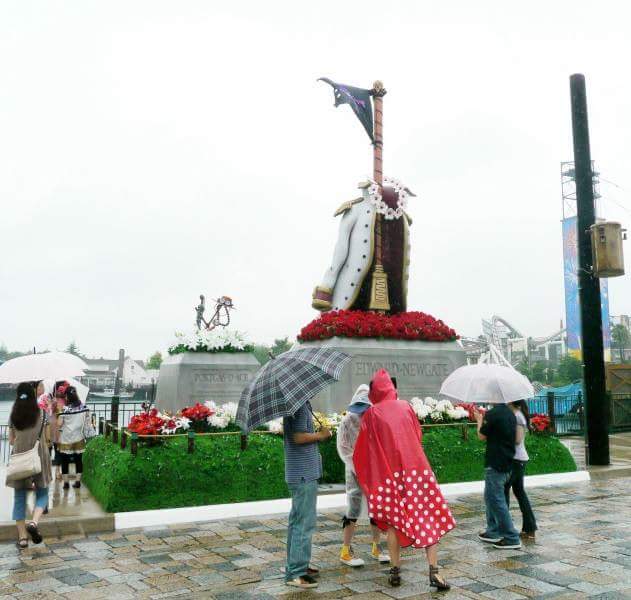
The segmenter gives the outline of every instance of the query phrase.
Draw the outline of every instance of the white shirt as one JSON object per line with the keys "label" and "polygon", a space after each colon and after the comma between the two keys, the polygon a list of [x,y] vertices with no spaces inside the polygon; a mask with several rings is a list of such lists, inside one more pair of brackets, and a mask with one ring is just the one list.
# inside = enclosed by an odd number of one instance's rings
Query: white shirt
{"label": "white shirt", "polygon": [[525,462],[529,460],[529,457],[526,450],[525,445],[525,439],[527,432],[527,422],[525,417],[522,412],[518,410],[515,414],[516,419],[518,428],[523,428],[524,435],[520,444],[516,444],[516,448],[514,458],[516,460]]}

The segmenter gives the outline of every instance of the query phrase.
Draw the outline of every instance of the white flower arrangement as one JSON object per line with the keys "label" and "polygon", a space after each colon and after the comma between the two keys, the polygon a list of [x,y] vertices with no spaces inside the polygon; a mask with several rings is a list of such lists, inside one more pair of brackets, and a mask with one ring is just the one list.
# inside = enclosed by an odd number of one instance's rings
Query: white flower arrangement
{"label": "white flower arrangement", "polygon": [[169,348],[169,354],[175,354],[188,351],[205,352],[220,352],[224,351],[237,352],[247,352],[251,350],[253,345],[247,338],[246,334],[235,330],[231,330],[224,328],[217,328],[210,331],[203,329],[194,328],[192,332],[188,334],[176,331],[174,343]]}
{"label": "white flower arrangement", "polygon": [[448,400],[439,400],[429,397],[422,399],[415,397],[409,401],[412,407],[419,420],[425,423],[440,423],[449,421],[467,420],[469,415],[467,410],[460,406],[454,407],[452,403]]}
{"label": "white flower arrangement", "polygon": [[215,412],[205,420],[211,426],[220,429],[224,429],[236,422],[236,417],[238,406],[236,402],[231,402],[218,406],[212,401],[205,401],[205,406]]}
{"label": "white flower arrangement", "polygon": [[228,417],[231,423],[235,423],[238,408],[238,404],[235,402],[230,402],[225,404],[220,407],[222,415]]}
{"label": "white flower arrangement", "polygon": [[283,434],[283,418],[277,418],[267,423],[268,430],[272,433],[277,434]]}
{"label": "white flower arrangement", "polygon": [[208,417],[207,420],[208,424],[219,429],[223,429],[227,428],[230,423],[230,418],[225,415],[216,414]]}
{"label": "white flower arrangement", "polygon": [[376,212],[383,215],[385,219],[390,220],[398,219],[402,217],[407,207],[407,200],[410,193],[407,187],[397,180],[389,177],[384,177],[383,185],[389,185],[393,187],[397,196],[397,208],[395,209],[388,206],[383,200],[379,185],[375,182],[371,180],[371,184],[368,188],[368,193],[370,201],[375,208]]}

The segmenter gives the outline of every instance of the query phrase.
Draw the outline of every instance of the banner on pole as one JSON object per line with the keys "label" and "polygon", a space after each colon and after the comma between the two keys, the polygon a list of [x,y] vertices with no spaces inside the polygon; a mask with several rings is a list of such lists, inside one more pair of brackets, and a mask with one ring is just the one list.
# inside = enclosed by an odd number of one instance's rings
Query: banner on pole
{"label": "banner on pole", "polygon": [[[578,283],[578,263],[577,216],[565,218],[562,222],[564,274],[567,346],[569,354],[580,360],[582,359],[581,323]],[[604,357],[606,362],[611,362],[611,340],[609,307],[608,284],[607,279],[600,279],[601,295],[601,312],[603,336]]]}
{"label": "banner on pole", "polygon": [[324,81],[333,87],[335,102],[335,108],[341,104],[348,104],[351,108],[363,126],[371,141],[374,142],[373,119],[373,115],[371,99],[372,95],[372,90],[365,89],[334,82],[327,78],[319,78],[319,81]]}

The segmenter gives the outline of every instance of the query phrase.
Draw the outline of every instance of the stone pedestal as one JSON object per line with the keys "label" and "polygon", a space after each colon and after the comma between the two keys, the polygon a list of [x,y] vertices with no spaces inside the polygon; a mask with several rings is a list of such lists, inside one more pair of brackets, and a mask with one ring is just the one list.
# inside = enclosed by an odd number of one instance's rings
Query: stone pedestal
{"label": "stone pedestal", "polygon": [[238,402],[243,391],[261,366],[252,353],[213,353],[187,352],[167,357],[161,364],[156,397],[156,405],[162,410],[173,412],[196,403],[211,400],[220,405],[229,402]]}
{"label": "stone pedestal", "polygon": [[431,396],[436,397],[443,381],[457,368],[466,364],[466,353],[458,342],[429,342],[394,340],[386,340],[335,337],[327,340],[300,343],[298,347],[326,346],[342,351],[352,356],[351,362],[345,369],[340,380],[319,393],[312,401],[313,409],[325,412],[342,412],[346,409],[356,388],[363,383],[368,384],[375,371],[381,368],[387,369],[392,376],[396,377],[400,397],[404,399]]}

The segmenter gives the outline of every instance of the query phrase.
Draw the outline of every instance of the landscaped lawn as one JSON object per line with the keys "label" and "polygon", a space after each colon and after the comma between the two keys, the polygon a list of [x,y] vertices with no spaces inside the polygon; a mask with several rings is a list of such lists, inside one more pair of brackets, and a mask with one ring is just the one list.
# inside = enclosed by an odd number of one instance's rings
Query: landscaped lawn
{"label": "landscaped lawn", "polygon": [[[90,441],[84,456],[84,482],[106,511],[117,512],[249,501],[287,497],[288,491],[284,478],[283,440],[281,436],[266,434],[250,434],[247,450],[241,452],[239,435],[196,437],[194,453],[187,454],[187,438],[175,438],[154,446],[139,444],[137,456],[133,456],[128,448],[124,450],[101,436]],[[477,439],[473,428],[469,428],[469,440],[464,440],[458,427],[429,427],[424,430],[423,444],[429,460],[440,483],[472,481],[483,479],[484,444]],[[528,435],[527,446],[530,457],[527,475],[574,471],[577,467],[569,452],[558,439],[550,436]],[[344,467],[336,452],[335,438],[320,445],[323,461],[325,483],[343,483]]]}

